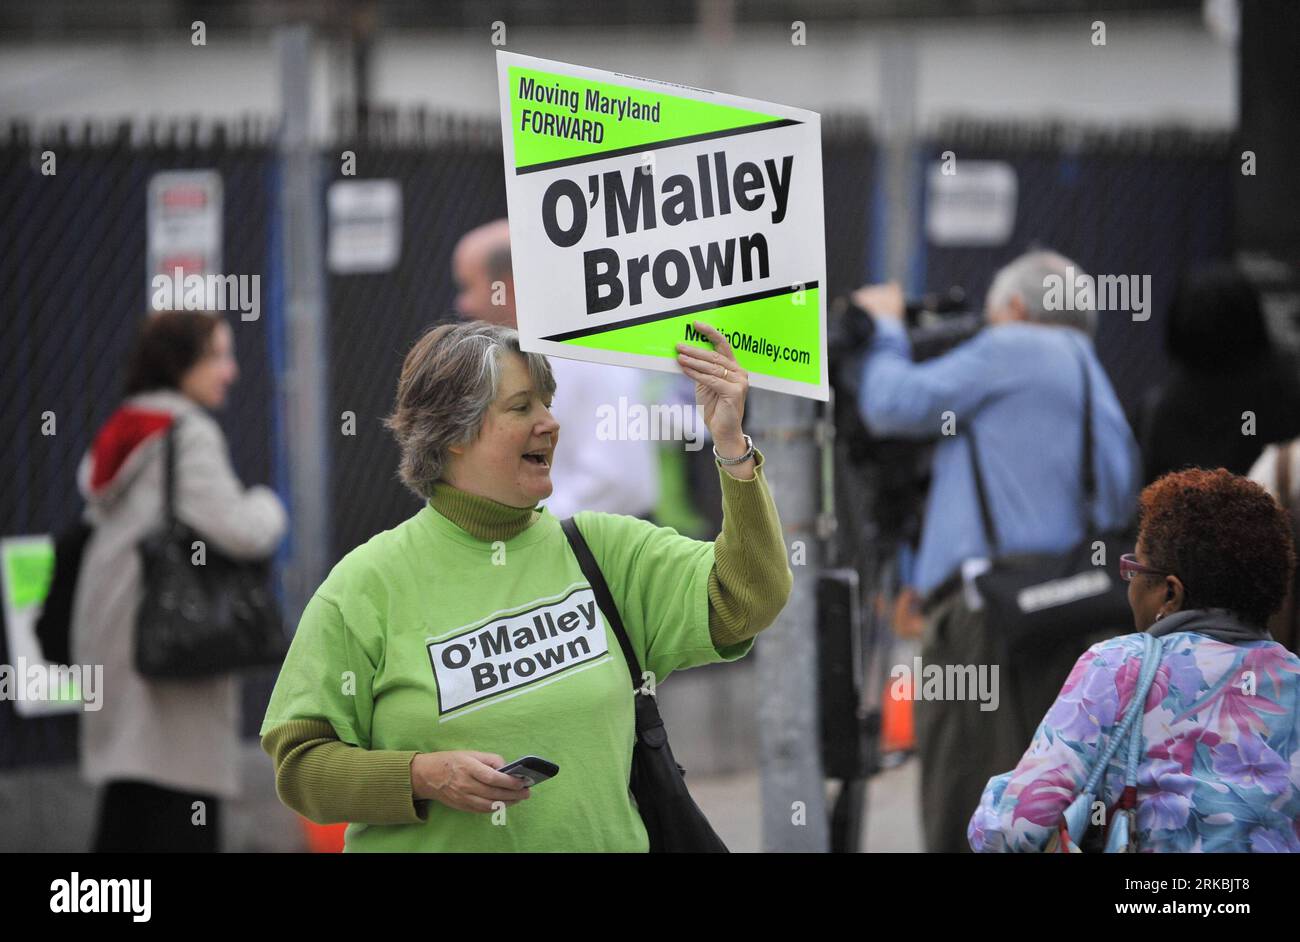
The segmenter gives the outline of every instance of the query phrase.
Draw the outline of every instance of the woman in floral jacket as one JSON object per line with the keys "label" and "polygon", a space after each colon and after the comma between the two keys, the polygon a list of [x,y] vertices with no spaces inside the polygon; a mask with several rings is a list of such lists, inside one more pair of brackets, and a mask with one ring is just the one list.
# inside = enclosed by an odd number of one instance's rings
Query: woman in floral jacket
{"label": "woman in floral jacket", "polygon": [[[1290,529],[1281,508],[1261,487],[1228,471],[1190,470],[1165,475],[1142,491],[1141,526],[1135,555],[1120,561],[1137,629],[1159,638],[1162,657],[1142,715],[1143,751],[1137,778],[1137,847],[1147,852],[1300,852],[1300,659],[1273,640],[1263,625],[1281,605],[1296,559]],[[1143,647],[1139,633],[1096,644],[1080,658],[1015,770],[991,778],[967,829],[971,847],[977,852],[1042,851],[1057,832],[1063,811],[1077,795],[1131,701],[1140,671]],[[1115,756],[1098,797],[1112,810],[1122,791],[1123,756]]]}

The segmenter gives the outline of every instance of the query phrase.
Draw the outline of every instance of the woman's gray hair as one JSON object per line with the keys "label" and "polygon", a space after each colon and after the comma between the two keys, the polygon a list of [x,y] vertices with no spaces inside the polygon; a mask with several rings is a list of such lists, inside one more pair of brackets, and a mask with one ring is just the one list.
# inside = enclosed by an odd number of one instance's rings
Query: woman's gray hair
{"label": "woman's gray hair", "polygon": [[399,382],[394,410],[383,422],[393,432],[401,453],[399,476],[403,483],[422,499],[431,499],[435,484],[445,472],[450,447],[469,443],[479,434],[487,409],[499,392],[502,356],[511,351],[524,357],[535,388],[548,397],[556,391],[554,377],[545,355],[521,352],[517,330],[484,322],[463,322],[432,327],[419,338],[405,358]]}

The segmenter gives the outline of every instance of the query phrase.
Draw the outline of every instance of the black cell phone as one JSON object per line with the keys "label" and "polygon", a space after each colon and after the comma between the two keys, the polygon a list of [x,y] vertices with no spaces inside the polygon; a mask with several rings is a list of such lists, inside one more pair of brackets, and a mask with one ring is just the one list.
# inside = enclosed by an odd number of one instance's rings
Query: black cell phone
{"label": "black cell phone", "polygon": [[498,770],[522,779],[531,787],[547,780],[558,774],[559,770],[558,765],[536,756],[528,755],[504,766]]}

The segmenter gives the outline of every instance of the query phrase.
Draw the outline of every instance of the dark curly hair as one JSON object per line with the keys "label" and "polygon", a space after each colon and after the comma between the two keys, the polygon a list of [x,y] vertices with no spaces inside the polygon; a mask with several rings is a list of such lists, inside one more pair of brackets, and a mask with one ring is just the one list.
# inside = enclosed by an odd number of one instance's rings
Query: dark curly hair
{"label": "dark curly hair", "polygon": [[1228,609],[1250,624],[1262,625],[1282,605],[1296,560],[1290,524],[1283,510],[1269,493],[1254,482],[1220,468],[1215,470],[1191,469],[1166,474],[1147,486],[1140,495],[1140,542],[1151,566],[1178,576],[1186,586],[1187,607]]}

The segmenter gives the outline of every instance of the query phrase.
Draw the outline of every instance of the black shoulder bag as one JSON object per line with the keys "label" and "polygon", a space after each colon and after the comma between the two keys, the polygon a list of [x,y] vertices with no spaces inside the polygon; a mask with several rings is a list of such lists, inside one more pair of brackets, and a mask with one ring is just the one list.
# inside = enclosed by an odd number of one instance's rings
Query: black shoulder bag
{"label": "black shoulder bag", "polygon": [[[1090,511],[1096,492],[1093,452],[1091,386],[1086,355],[1078,353],[1083,381],[1082,474],[1084,538],[1066,552],[1002,556],[982,476],[976,440],[973,431],[966,432],[975,487],[984,531],[992,560],[990,569],[974,580],[983,602],[989,629],[1013,669],[1012,685],[1027,738],[1050,707],[1075,660],[1093,641],[1132,630],[1133,620],[1125,585],[1117,576],[1118,557],[1132,547],[1132,536],[1126,531],[1099,533]],[[1100,561],[1094,543],[1105,544]]]}
{"label": "black shoulder bag", "polygon": [[728,853],[727,849],[692,798],[684,781],[684,770],[674,758],[654,695],[641,694],[641,668],[607,584],[589,547],[572,517],[561,521],[564,532],[601,609],[618,639],[631,677],[634,695],[636,739],[632,757],[630,787],[648,835],[650,853]]}
{"label": "black shoulder bag", "polygon": [[155,680],[205,679],[242,669],[280,664],[289,647],[279,610],[268,589],[270,560],[251,562],[233,560],[205,543],[203,564],[193,562],[193,543],[204,538],[178,519],[175,512],[176,467],[175,422],[166,430],[164,445],[164,522],[163,529],[140,543],[143,566],[143,595],[136,622],[135,663],[139,674]]}

